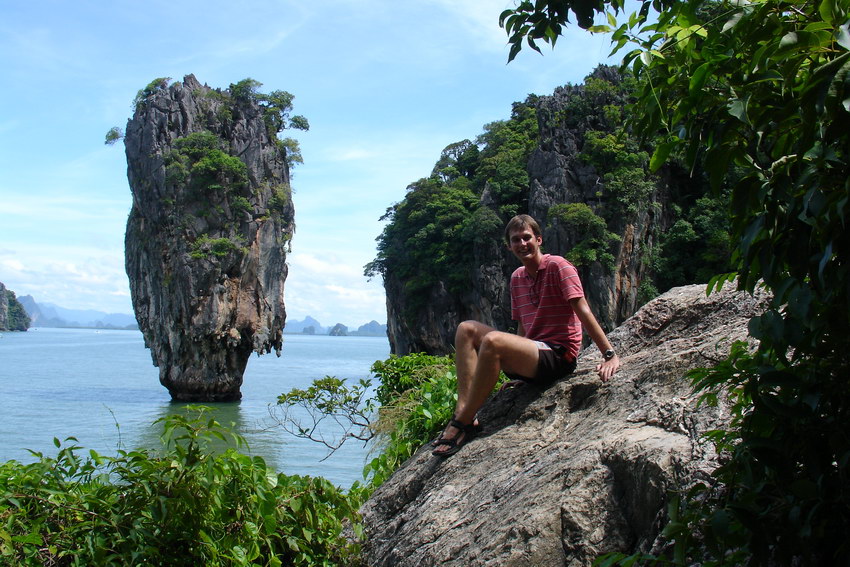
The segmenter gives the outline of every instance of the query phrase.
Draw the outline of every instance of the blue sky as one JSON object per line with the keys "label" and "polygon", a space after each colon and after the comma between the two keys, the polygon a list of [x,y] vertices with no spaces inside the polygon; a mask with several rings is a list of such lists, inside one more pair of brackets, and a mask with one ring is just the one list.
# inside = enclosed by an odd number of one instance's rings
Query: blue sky
{"label": "blue sky", "polygon": [[125,127],[136,92],[158,76],[181,80],[190,72],[201,82],[220,89],[248,77],[263,83],[262,91],[287,90],[295,96],[294,113],[308,117],[310,132],[287,131],[300,141],[304,162],[292,170],[297,226],[285,290],[288,319],[301,319],[310,314],[326,326],[340,322],[354,328],[371,320],[387,322],[382,281],[366,281],[362,267],[375,257],[375,239],[382,230],[381,216],[388,206],[403,199],[407,185],[428,174],[444,146],[479,135],[487,122],[509,118],[511,103],[532,94],[549,94],[559,85],[580,82],[610,51],[609,39],[573,29],[542,56],[527,49],[508,65],[505,33],[498,25],[498,15],[512,0],[366,0],[170,1],[0,0],[0,68],[5,86],[0,90],[0,280],[16,293],[69,308],[133,313],[123,259],[124,230],[131,203],[123,145],[104,146],[104,134],[113,126]]}

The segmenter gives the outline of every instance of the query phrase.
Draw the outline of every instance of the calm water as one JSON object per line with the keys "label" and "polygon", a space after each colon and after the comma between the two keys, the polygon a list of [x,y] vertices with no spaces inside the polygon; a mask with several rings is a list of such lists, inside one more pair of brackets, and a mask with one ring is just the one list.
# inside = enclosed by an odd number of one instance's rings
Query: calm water
{"label": "calm water", "polygon": [[[166,389],[159,384],[158,373],[138,331],[39,328],[23,333],[1,333],[0,352],[0,461],[14,459],[25,463],[34,460],[27,448],[55,456],[54,438],[76,437],[82,447],[113,455],[117,448],[158,447],[161,425],[151,425],[158,418],[181,411],[183,404],[172,403]],[[314,379],[330,375],[355,381],[370,377],[369,369],[373,362],[389,357],[389,344],[385,337],[342,337],[285,335],[282,357],[271,354],[251,358],[245,371],[241,402],[212,404],[221,423],[235,423],[237,431],[247,438],[250,447],[243,452],[263,456],[271,467],[288,474],[322,476],[344,488],[361,479],[369,448],[351,441],[325,460],[328,451],[317,443],[292,437],[270,419],[269,410],[279,394],[292,388],[307,388]]]}

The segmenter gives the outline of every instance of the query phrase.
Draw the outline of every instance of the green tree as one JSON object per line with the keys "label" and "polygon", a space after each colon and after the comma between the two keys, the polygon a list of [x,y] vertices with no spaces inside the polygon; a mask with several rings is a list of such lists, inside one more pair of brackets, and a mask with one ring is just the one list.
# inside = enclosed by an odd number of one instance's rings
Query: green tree
{"label": "green tree", "polygon": [[141,105],[145,104],[148,98],[157,91],[166,89],[171,81],[171,77],[161,77],[153,80],[144,88],[138,91],[133,103],[133,110],[137,109]]}
{"label": "green tree", "polygon": [[568,226],[580,235],[580,239],[569,251],[565,257],[577,266],[584,266],[598,261],[610,271],[614,268],[615,258],[612,252],[612,245],[621,240],[619,236],[609,231],[603,218],[595,214],[586,203],[554,204],[548,211],[550,219]]}
{"label": "green tree", "polygon": [[275,136],[286,128],[293,128],[303,130],[309,130],[309,121],[302,115],[291,116],[293,105],[294,96],[287,91],[277,90],[267,94],[259,92],[262,83],[251,78],[247,78],[229,86],[229,90],[232,97],[237,101],[255,101],[263,108],[265,122],[271,136]]}
{"label": "green tree", "polygon": [[0,298],[6,302],[8,306],[7,319],[7,325],[9,330],[18,331],[25,331],[30,327],[31,320],[22,304],[18,301],[15,293],[10,290],[5,290],[5,297]]}
{"label": "green tree", "polygon": [[[655,170],[675,151],[682,151],[689,166],[703,160],[716,191],[735,165],[742,173],[732,186],[731,235],[739,288],[750,290],[763,283],[774,293],[769,311],[750,322],[750,334],[760,342],[754,354],[740,349],[716,369],[694,376],[708,398],[726,391],[738,402],[733,429],[715,438],[731,460],[715,473],[725,488],[701,494],[709,506],[693,523],[704,536],[702,553],[719,561],[816,565],[844,562],[848,552],[846,534],[850,532],[850,392],[850,241],[845,234],[850,213],[850,34],[847,1],[762,0],[750,3],[665,0],[645,1],[621,23],[617,19],[625,6],[624,0],[525,0],[499,18],[509,35],[512,60],[525,45],[539,51],[538,41],[553,45],[573,14],[584,29],[612,32],[615,52],[629,46],[624,62],[642,83],[631,125],[646,136],[663,135],[649,165]],[[608,8],[606,25],[594,25],[593,17]]]}

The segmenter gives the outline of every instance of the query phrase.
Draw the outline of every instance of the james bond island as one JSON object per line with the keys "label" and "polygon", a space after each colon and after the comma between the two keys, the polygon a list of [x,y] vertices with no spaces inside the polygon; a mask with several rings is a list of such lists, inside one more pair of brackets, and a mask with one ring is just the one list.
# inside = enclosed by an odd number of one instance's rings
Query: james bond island
{"label": "james bond island", "polygon": [[190,74],[182,81],[169,85],[169,79],[157,79],[137,94],[134,117],[128,122],[124,139],[133,203],[126,228],[126,266],[135,314],[164,386],[176,401],[238,401],[244,369],[251,352],[280,354],[285,317],[284,290],[287,251],[294,228],[289,166],[300,159],[296,142],[277,137],[287,127],[307,129],[305,118],[290,115],[292,95],[283,91],[259,94],[260,83],[248,78],[223,90],[202,85]]}

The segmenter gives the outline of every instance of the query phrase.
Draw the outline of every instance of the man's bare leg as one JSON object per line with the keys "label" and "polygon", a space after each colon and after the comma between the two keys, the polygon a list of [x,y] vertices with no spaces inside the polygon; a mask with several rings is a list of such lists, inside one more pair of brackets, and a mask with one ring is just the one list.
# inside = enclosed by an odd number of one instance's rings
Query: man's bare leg
{"label": "man's bare leg", "polygon": [[[471,424],[477,411],[483,404],[492,391],[497,381],[501,370],[526,376],[533,377],[536,372],[539,355],[537,343],[517,335],[498,331],[486,325],[473,321],[466,321],[459,325],[456,337],[456,363],[458,382],[458,400],[454,416],[456,420],[464,424]],[[450,424],[443,432],[443,438],[454,439],[462,432]],[[449,450],[448,446],[442,445],[434,451],[438,454]]]}
{"label": "man's bare leg", "polygon": [[485,336],[490,333],[496,331],[494,328],[476,321],[464,321],[458,325],[455,340],[455,361],[457,378],[458,399],[466,398],[478,363],[478,351]]}

